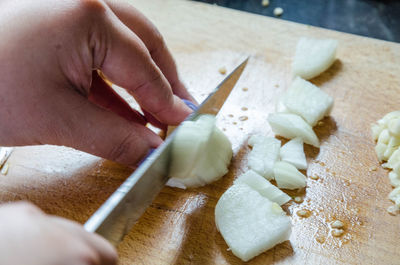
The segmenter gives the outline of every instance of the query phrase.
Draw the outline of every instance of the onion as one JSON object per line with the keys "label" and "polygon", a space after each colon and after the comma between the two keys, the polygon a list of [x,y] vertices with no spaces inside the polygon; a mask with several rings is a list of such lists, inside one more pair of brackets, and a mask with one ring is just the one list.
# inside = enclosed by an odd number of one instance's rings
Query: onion
{"label": "onion", "polygon": [[249,142],[248,140],[249,145],[253,147],[249,155],[248,160],[248,166],[259,174],[268,179],[273,179],[273,168],[275,163],[279,158],[279,154],[281,143],[280,141],[272,137],[268,137],[257,135],[250,137]]}
{"label": "onion", "polygon": [[313,127],[320,120],[325,116],[328,116],[333,106],[333,98],[316,86],[309,82],[299,77],[297,77],[292,83],[287,91],[283,95],[281,99],[283,103],[287,108],[290,112],[299,115]]}
{"label": "onion", "polygon": [[319,141],[311,126],[307,123],[299,116],[295,114],[283,113],[271,113],[268,117],[268,121],[274,133],[289,139],[300,137],[303,141],[303,142],[314,146],[319,148]]}
{"label": "onion", "polygon": [[272,202],[247,185],[238,183],[232,186],[222,195],[217,204],[215,210],[215,219],[217,227],[229,247],[235,255],[245,262],[278,244],[289,239],[291,231],[291,222],[289,218],[278,204]]}
{"label": "onion", "polygon": [[392,201],[398,206],[400,206],[400,186],[391,191],[388,197],[391,201]]}
{"label": "onion", "polygon": [[234,182],[234,184],[245,184],[255,190],[261,195],[273,202],[275,202],[281,205],[291,200],[291,197],[290,197],[275,186],[273,185],[267,180],[253,170],[249,170],[237,178]]}
{"label": "onion", "polygon": [[306,158],[303,147],[303,142],[301,138],[294,138],[281,147],[280,152],[280,154],[281,160],[289,163],[295,166],[296,168],[301,169],[307,169],[307,163]]}
{"label": "onion", "polygon": [[292,165],[286,162],[280,161],[275,164],[274,171],[275,179],[279,188],[290,189],[295,189],[304,188],[306,185],[306,177]]}
{"label": "onion", "polygon": [[336,40],[328,39],[318,39],[304,38],[304,37],[299,40],[297,44],[296,51],[292,65],[292,71],[294,76],[299,76],[305,79],[310,79],[317,76],[329,68],[333,63],[335,59],[338,43]]}
{"label": "onion", "polygon": [[174,141],[172,145],[171,155],[170,178],[167,185],[181,188],[188,187],[195,187],[202,186],[217,180],[227,173],[232,156],[232,150],[231,143],[222,131],[215,126],[215,117],[211,115],[202,115],[195,121],[185,121],[177,130]]}

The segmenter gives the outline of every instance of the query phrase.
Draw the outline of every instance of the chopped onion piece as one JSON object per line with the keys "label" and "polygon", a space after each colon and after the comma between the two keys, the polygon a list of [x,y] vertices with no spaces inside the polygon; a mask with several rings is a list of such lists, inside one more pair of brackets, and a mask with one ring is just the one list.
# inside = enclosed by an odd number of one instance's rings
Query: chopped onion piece
{"label": "chopped onion piece", "polygon": [[268,179],[273,179],[273,170],[274,164],[278,161],[279,157],[279,153],[281,142],[273,137],[267,137],[258,135],[254,135],[249,140],[249,144],[253,146],[248,158],[248,166],[259,174]]}
{"label": "chopped onion piece", "polygon": [[286,162],[282,161],[275,163],[274,171],[275,179],[279,188],[290,189],[295,189],[304,188],[306,185],[306,177],[292,165]]}
{"label": "chopped onion piece", "polygon": [[382,119],[378,121],[378,124],[385,124],[387,126],[390,120],[397,118],[400,118],[400,111],[392,111],[394,112],[387,113]]}
{"label": "chopped onion piece", "polygon": [[384,154],[387,148],[387,145],[382,143],[378,143],[375,147],[375,150],[378,158],[381,163],[384,159]]}
{"label": "chopped onion piece", "polygon": [[279,98],[275,106],[275,112],[280,113],[290,113],[289,109],[286,107],[284,103],[282,98]]}
{"label": "chopped onion piece", "polygon": [[293,74],[301,77],[305,79],[310,79],[317,76],[326,70],[332,65],[335,60],[338,43],[337,40],[327,39],[320,39],[304,38],[304,37],[299,40],[297,44],[296,51],[292,65],[292,70]]}
{"label": "chopped onion piece", "polygon": [[382,124],[372,124],[371,127],[372,134],[373,138],[375,141],[379,139],[378,138],[381,133],[385,128],[386,127]]}
{"label": "chopped onion piece", "polygon": [[392,136],[399,137],[400,137],[400,118],[393,118],[388,122],[388,126],[389,132]]}
{"label": "chopped onion piece", "polygon": [[386,144],[387,145],[389,143],[390,137],[388,129],[383,129],[378,138],[378,143]]}
{"label": "chopped onion piece", "polygon": [[289,88],[284,94],[282,98],[283,103],[287,108],[290,112],[299,115],[305,119],[312,127],[316,125],[318,121],[322,119],[324,116],[328,116],[333,106],[333,98],[316,86],[309,82],[299,77],[297,77],[292,83]]}
{"label": "chopped onion piece", "polygon": [[280,154],[281,160],[289,163],[295,166],[296,168],[301,169],[307,169],[307,163],[305,153],[304,154],[303,142],[301,138],[294,138],[281,147],[280,152]]}
{"label": "chopped onion piece", "polygon": [[249,170],[237,178],[234,182],[234,184],[238,184],[242,183],[247,185],[258,192],[261,195],[265,197],[271,201],[282,205],[291,200],[291,197],[273,185],[267,180],[253,170]]}
{"label": "chopped onion piece", "polygon": [[289,139],[300,137],[303,141],[303,142],[314,146],[319,148],[319,141],[316,135],[309,124],[304,121],[301,117],[295,114],[283,113],[271,113],[268,117],[268,121],[274,133]]}
{"label": "chopped onion piece", "polygon": [[389,177],[391,184],[394,187],[396,187],[400,186],[400,178],[398,174],[395,172],[393,171],[389,173]]}
{"label": "chopped onion piece", "polygon": [[228,168],[232,155],[231,143],[223,133],[215,125],[215,117],[211,115],[202,115],[195,121],[186,121],[178,129],[176,133],[171,152],[172,156],[172,160],[170,170],[170,181],[166,184],[177,187],[196,187],[204,185],[217,180],[228,172]]}
{"label": "chopped onion piece", "polygon": [[278,204],[272,202],[245,184],[235,184],[228,189],[221,197],[218,202],[215,209],[215,219],[217,227],[233,254],[245,261],[247,261],[278,244],[289,239],[291,231],[291,222],[289,218]]}
{"label": "chopped onion piece", "polygon": [[391,200],[398,206],[400,206],[400,186],[398,187],[397,187],[391,192],[390,193],[388,197]]}

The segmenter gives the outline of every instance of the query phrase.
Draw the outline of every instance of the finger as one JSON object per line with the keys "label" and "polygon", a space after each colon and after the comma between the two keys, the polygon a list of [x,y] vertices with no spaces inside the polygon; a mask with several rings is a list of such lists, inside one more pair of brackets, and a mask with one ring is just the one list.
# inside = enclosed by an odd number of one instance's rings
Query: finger
{"label": "finger", "polygon": [[155,118],[152,114],[144,110],[143,111],[143,112],[145,116],[147,121],[152,125],[164,131],[166,131],[168,127],[167,125],[162,123]]}
{"label": "finger", "polygon": [[139,112],[131,108],[127,102],[119,95],[98,75],[97,71],[93,71],[92,83],[89,94],[89,100],[108,110],[112,111],[117,114],[129,121],[134,121],[142,125],[146,125],[147,121]]}
{"label": "finger", "polygon": [[[192,112],[178,97],[173,94],[169,83],[158,67],[152,59],[147,49],[141,40],[131,31],[110,11],[105,22],[106,29],[101,29],[108,32],[107,49],[104,58],[94,58],[95,62],[101,62],[100,68],[105,75],[114,83],[126,89],[132,94],[141,107],[143,109],[149,112],[161,122],[168,124],[178,124]],[[103,40],[95,40],[101,43]]]}
{"label": "finger", "polygon": [[117,264],[118,255],[116,249],[106,240],[100,236],[96,234],[87,232],[81,225],[73,221],[62,218],[55,216],[49,216],[52,221],[56,223],[68,232],[74,234],[77,238],[81,238],[87,244],[95,251],[99,258],[99,265],[112,265]]}
{"label": "finger", "polygon": [[156,134],[147,128],[135,122],[130,122],[114,113],[101,108],[89,101],[83,96],[71,89],[59,90],[55,97],[51,102],[55,102],[50,106],[54,111],[54,118],[51,123],[44,128],[42,133],[43,141],[49,144],[65,145],[108,159],[127,165],[134,167],[147,153],[149,149],[157,147],[162,141]]}
{"label": "finger", "polygon": [[151,56],[169,82],[174,93],[181,98],[197,103],[187,90],[184,85],[180,80],[177,72],[177,68],[174,60],[163,39],[163,38],[155,26],[140,12],[129,3],[125,1],[111,0],[107,0],[106,2],[113,11],[123,23],[141,39],[149,51]]}

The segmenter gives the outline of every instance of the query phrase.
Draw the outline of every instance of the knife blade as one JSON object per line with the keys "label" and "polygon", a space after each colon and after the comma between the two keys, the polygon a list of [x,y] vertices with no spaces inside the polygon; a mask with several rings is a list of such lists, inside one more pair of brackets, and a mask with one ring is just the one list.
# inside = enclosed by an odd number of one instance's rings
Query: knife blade
{"label": "knife blade", "polygon": [[[154,150],[108,199],[89,219],[84,225],[85,231],[97,233],[102,236],[115,246],[118,245],[159,193],[164,186],[168,179],[169,173],[170,156],[172,144],[175,136],[176,129],[158,148]],[[190,121],[195,120],[200,114],[217,114],[241,75],[247,63],[248,57],[228,75],[203,102],[186,120]]]}

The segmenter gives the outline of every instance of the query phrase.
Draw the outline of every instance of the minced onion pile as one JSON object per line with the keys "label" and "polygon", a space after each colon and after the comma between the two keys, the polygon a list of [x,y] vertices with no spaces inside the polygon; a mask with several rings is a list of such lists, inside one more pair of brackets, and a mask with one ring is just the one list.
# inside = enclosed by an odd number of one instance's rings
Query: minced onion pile
{"label": "minced onion pile", "polygon": [[374,123],[371,127],[373,139],[377,142],[375,148],[376,153],[380,162],[388,161],[381,166],[390,170],[389,177],[391,184],[395,189],[389,194],[388,198],[396,204],[387,210],[391,213],[398,213],[400,206],[400,111],[394,111],[387,114],[375,124]]}

